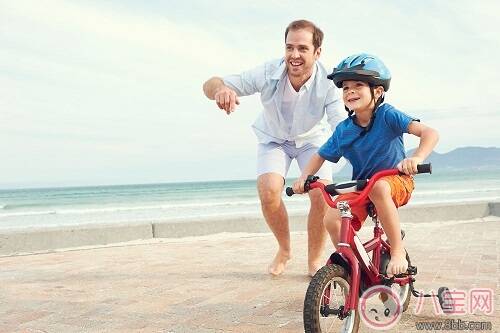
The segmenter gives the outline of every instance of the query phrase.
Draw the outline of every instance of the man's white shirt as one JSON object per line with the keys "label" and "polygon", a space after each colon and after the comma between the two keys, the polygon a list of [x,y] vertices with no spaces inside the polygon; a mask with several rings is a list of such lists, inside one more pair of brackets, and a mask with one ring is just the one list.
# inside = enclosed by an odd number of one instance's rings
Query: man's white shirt
{"label": "man's white shirt", "polygon": [[259,143],[268,143],[273,142],[281,144],[287,141],[295,141],[297,148],[309,143],[320,146],[327,140],[339,122],[345,119],[346,115],[339,91],[331,80],[327,79],[327,71],[317,60],[310,79],[296,92],[289,81],[284,60],[283,58],[268,62],[253,69],[239,74],[223,77],[224,84],[234,90],[238,96],[245,96],[260,92],[261,101],[264,109],[252,126]]}

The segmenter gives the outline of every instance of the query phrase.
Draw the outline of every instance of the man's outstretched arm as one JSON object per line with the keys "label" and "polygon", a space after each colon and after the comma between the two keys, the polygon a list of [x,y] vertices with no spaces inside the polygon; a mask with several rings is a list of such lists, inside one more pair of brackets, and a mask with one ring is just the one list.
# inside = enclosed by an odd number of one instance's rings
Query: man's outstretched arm
{"label": "man's outstretched arm", "polygon": [[225,110],[228,115],[235,110],[236,105],[239,105],[239,100],[237,95],[235,91],[225,85],[223,81],[220,77],[212,77],[203,84],[203,91],[208,99],[215,100],[217,104],[220,109]]}
{"label": "man's outstretched arm", "polygon": [[224,84],[223,80],[219,77],[212,77],[203,84],[203,90],[207,98],[211,99],[209,100],[214,100],[216,91],[225,85]]}

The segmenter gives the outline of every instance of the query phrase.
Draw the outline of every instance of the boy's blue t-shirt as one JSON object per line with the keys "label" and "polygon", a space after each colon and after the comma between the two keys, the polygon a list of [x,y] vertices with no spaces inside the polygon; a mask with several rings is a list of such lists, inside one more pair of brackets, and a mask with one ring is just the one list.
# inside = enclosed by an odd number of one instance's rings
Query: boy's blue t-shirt
{"label": "boy's blue t-shirt", "polygon": [[351,164],[353,168],[353,172],[352,179],[366,179],[371,177],[375,173],[381,170],[395,168],[399,162],[403,160],[406,156],[403,141],[403,133],[408,133],[408,127],[411,121],[420,121],[411,117],[396,109],[389,104],[383,104],[377,108],[371,129],[363,134],[364,128],[356,124],[353,118],[349,118],[341,122],[336,128],[333,134],[327,142],[318,150],[318,154],[323,158],[332,162],[336,163],[341,157],[345,157]]}

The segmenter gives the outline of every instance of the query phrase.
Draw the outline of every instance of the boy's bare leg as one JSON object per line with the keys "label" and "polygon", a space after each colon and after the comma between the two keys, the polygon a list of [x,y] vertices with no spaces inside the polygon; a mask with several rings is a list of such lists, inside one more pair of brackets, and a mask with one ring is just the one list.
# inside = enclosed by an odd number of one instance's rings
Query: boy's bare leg
{"label": "boy's bare leg", "polygon": [[324,218],[324,224],[326,229],[335,248],[337,247],[340,237],[341,221],[340,210],[332,208],[328,208]]}
{"label": "boy's bare leg", "polygon": [[276,173],[267,173],[258,177],[257,182],[258,191],[262,210],[265,220],[276,238],[278,242],[279,248],[273,260],[268,267],[268,272],[273,275],[279,275],[283,273],[287,262],[291,257],[290,235],[287,212],[281,197],[284,184],[283,177]]}
{"label": "boy's bare leg", "polygon": [[323,198],[320,190],[316,189],[309,192],[309,195],[311,202],[310,210],[308,216],[308,272],[311,277],[324,265],[322,258],[326,236],[326,231],[323,220],[328,207]]}
{"label": "boy's bare leg", "polygon": [[404,248],[403,242],[401,239],[401,232],[398,211],[392,199],[390,185],[382,179],[375,184],[369,196],[376,208],[378,216],[385,232],[391,245],[391,252],[390,250],[391,259],[388,265],[387,270],[388,275],[394,275],[406,272],[408,265]]}

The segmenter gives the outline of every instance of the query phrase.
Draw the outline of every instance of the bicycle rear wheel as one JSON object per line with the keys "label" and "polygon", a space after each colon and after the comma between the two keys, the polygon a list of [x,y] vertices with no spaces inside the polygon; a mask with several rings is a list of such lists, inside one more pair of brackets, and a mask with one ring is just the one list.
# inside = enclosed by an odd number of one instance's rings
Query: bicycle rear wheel
{"label": "bicycle rear wheel", "polygon": [[[410,284],[407,284],[403,286],[395,285],[391,286],[392,289],[395,289],[400,299],[402,307],[402,312],[404,312],[408,309],[411,298],[411,295]],[[411,266],[411,263],[409,255],[407,251],[405,249],[406,253],[406,259],[408,263],[409,266]]]}
{"label": "bicycle rear wheel", "polygon": [[[401,307],[401,311],[403,312],[407,311],[411,299],[411,295],[410,284],[405,284],[407,285],[402,286],[394,282],[390,287],[399,298],[400,303]],[[385,305],[388,300],[388,296],[385,294],[381,294],[380,298]],[[410,267],[411,265],[410,258],[407,251],[405,249],[406,253],[406,259]],[[389,262],[390,256],[386,260],[387,264]],[[386,271],[387,267],[384,267],[384,272]],[[387,305],[385,306],[388,308],[391,306]]]}
{"label": "bicycle rear wheel", "polygon": [[350,288],[349,278],[344,268],[337,265],[328,265],[323,267],[315,274],[310,283],[305,297],[303,315],[305,333],[320,333],[333,332],[354,333],[358,332],[360,319],[358,311],[355,309],[351,310],[346,318],[341,319],[335,314],[325,314],[330,310],[334,310],[342,309],[345,305]]}

